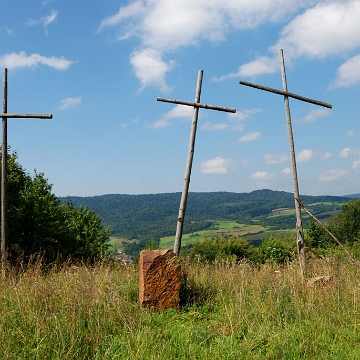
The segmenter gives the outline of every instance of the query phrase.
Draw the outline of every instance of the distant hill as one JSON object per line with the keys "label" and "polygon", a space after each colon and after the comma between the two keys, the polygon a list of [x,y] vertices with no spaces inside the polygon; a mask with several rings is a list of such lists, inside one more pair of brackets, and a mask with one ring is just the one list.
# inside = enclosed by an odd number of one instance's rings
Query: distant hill
{"label": "distant hill", "polygon": [[[174,235],[176,226],[181,193],[161,193],[157,194],[131,195],[116,194],[88,197],[69,197],[75,206],[85,206],[99,214],[102,220],[103,225],[111,227],[110,234],[129,239],[138,239],[144,241]],[[276,228],[293,228],[295,224],[295,214],[288,211],[281,214],[282,209],[294,208],[294,194],[281,191],[274,191],[265,189],[246,193],[219,192],[201,193],[189,193],[184,226],[184,234],[206,229],[212,226],[211,220],[232,220],[248,224],[258,223]],[[302,202],[310,207],[315,215],[325,219],[335,212],[339,211],[342,203],[350,200],[346,196],[301,196]],[[61,198],[64,203],[69,198]],[[278,209],[276,213],[272,211]]]}
{"label": "distant hill", "polygon": [[355,194],[345,195],[345,197],[350,198],[360,198],[360,193]]}

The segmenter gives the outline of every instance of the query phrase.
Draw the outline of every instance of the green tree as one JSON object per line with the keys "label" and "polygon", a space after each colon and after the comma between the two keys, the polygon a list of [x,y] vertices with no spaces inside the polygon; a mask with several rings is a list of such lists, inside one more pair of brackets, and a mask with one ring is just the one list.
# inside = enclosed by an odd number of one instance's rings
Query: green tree
{"label": "green tree", "polygon": [[355,199],[347,202],[342,205],[342,212],[332,217],[329,221],[327,225],[328,229],[342,242],[347,243],[352,243],[356,242],[360,240],[360,199]]}
{"label": "green tree", "polygon": [[69,256],[76,258],[88,259],[102,256],[107,251],[109,238],[108,229],[103,228],[100,217],[94,212],[85,207],[75,208],[71,202],[64,204],[52,193],[52,186],[45,177],[43,173],[34,172],[34,177],[30,176],[17,161],[17,152],[8,155],[8,220],[9,224],[8,238],[10,254],[15,257],[21,254],[27,256],[40,253],[49,261],[55,260],[60,254],[64,259]]}

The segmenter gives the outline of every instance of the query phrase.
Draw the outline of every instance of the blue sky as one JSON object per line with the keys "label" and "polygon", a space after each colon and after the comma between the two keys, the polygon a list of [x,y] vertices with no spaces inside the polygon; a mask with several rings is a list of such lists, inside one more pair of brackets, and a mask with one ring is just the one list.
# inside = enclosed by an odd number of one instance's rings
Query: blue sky
{"label": "blue sky", "polygon": [[44,172],[57,196],[92,196],[112,193],[137,194],[182,191],[192,115],[192,108],[155,101],[158,97],[194,101],[198,70],[204,70],[201,103],[237,108],[236,114],[200,109],[190,191],[222,191],[245,192],[265,188],[293,192],[287,131],[283,97],[240,85],[240,79],[282,90],[279,49],[284,51],[288,88],[290,92],[332,104],[333,110],[290,99],[300,194],[319,195],[339,195],[359,193],[360,153],[360,0],[322,1],[300,0],[137,0],[133,1],[103,0],[72,1],[68,0],[2,0],[0,16],[0,68],[8,67],[8,113],[53,113],[53,120],[25,119],[8,119],[8,142],[12,150],[18,152],[19,161],[29,173]]}

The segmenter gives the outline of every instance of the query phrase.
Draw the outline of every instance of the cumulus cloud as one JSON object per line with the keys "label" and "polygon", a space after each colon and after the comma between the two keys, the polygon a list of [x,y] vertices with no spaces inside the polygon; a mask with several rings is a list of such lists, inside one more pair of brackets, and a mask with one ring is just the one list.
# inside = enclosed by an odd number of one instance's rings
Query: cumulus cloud
{"label": "cumulus cloud", "polygon": [[327,152],[323,154],[321,158],[324,160],[327,160],[331,158],[332,156],[333,155],[329,152]]}
{"label": "cumulus cloud", "polygon": [[281,164],[286,162],[290,159],[289,158],[287,155],[279,154],[265,154],[263,157],[265,160],[267,164],[272,165]]}
{"label": "cumulus cloud", "polygon": [[297,161],[300,162],[305,162],[310,161],[313,157],[314,155],[312,150],[308,149],[303,149],[297,156]]}
{"label": "cumulus cloud", "polygon": [[29,26],[35,26],[41,24],[44,26],[45,33],[48,35],[48,26],[55,21],[56,21],[58,12],[54,10],[52,10],[50,14],[39,19],[38,20],[34,19],[30,19],[25,23]]}
{"label": "cumulus cloud", "polygon": [[165,76],[168,71],[170,71],[174,64],[172,61],[167,63],[162,60],[160,52],[150,48],[148,48],[133,52],[130,57],[130,62],[134,69],[136,76],[141,82],[140,92],[146,87],[152,85],[160,88],[164,92],[169,92],[170,89],[166,83]]}
{"label": "cumulus cloud", "polygon": [[8,25],[3,25],[3,27],[8,35],[15,35],[15,33],[14,29],[7,26]]}
{"label": "cumulus cloud", "polygon": [[[360,46],[360,39],[358,35],[360,31],[360,22],[358,21],[360,13],[360,0],[349,0],[347,1],[310,1],[306,4],[300,4],[308,7],[306,11],[297,16],[285,26],[281,32],[279,40],[274,45],[268,48],[270,55],[258,55],[256,59],[240,66],[237,72],[222,76],[217,80],[222,80],[227,78],[243,76],[253,77],[257,75],[274,73],[279,68],[278,59],[278,50],[283,48],[286,54],[287,62],[291,64],[292,60],[304,56],[319,59],[335,55],[343,55],[344,52],[353,50]],[[337,76],[331,87],[350,86],[360,82],[360,55],[357,55],[347,61],[337,69]]]}
{"label": "cumulus cloud", "polygon": [[280,48],[285,49],[287,54],[292,57],[307,56],[320,59],[330,55],[339,54],[345,51],[354,49],[360,45],[360,39],[358,35],[360,31],[359,13],[360,13],[360,0],[353,0],[351,1],[330,1],[319,2],[313,7],[308,9],[302,14],[298,16],[293,20],[282,30],[280,39],[272,49],[276,50]]}
{"label": "cumulus cloud", "polygon": [[318,118],[322,117],[326,117],[331,115],[331,111],[332,110],[319,108],[311,111],[303,118],[298,122],[305,123],[311,123],[315,122]]}
{"label": "cumulus cloud", "polygon": [[250,176],[250,178],[256,181],[256,186],[259,187],[267,186],[269,183],[270,182],[276,178],[278,176],[275,174],[269,173],[265,171],[258,171],[256,172]]}
{"label": "cumulus cloud", "polygon": [[63,110],[66,109],[72,108],[77,106],[77,105],[81,104],[82,100],[82,97],[80,96],[76,97],[68,97],[62,100],[61,100],[59,108]]}
{"label": "cumulus cloud", "polygon": [[291,168],[285,168],[280,172],[284,175],[287,176],[292,174],[292,172]]}
{"label": "cumulus cloud", "polygon": [[229,123],[224,123],[226,122],[220,123],[215,123],[207,122],[200,127],[203,130],[208,131],[227,130],[235,130],[242,131],[244,127],[242,124],[238,125],[235,126]]}
{"label": "cumulus cloud", "polygon": [[354,171],[359,171],[360,169],[360,160],[356,160],[358,161],[354,161],[352,164],[351,169],[356,170]]}
{"label": "cumulus cloud", "polygon": [[0,66],[10,69],[20,68],[25,67],[29,67],[33,68],[39,65],[45,65],[54,68],[58,70],[67,70],[73,61],[68,60],[63,57],[46,57],[39,54],[32,54],[28,55],[23,51],[17,53],[11,53],[0,57]]}
{"label": "cumulus cloud", "polygon": [[238,111],[235,113],[228,113],[226,122],[219,123],[215,123],[207,122],[201,126],[201,129],[207,131],[227,130],[232,131],[244,131],[244,126],[243,122],[255,114],[261,111],[261,110],[257,108],[252,109],[245,109],[242,111]]}
{"label": "cumulus cloud", "polygon": [[236,72],[225,75],[218,77],[212,78],[216,81],[220,81],[231,78],[248,77],[252,77],[263,74],[271,74],[279,71],[279,60],[274,57],[262,56],[248,63],[241,65]]}
{"label": "cumulus cloud", "polygon": [[235,167],[235,163],[233,160],[224,158],[219,156],[213,159],[209,160],[206,161],[201,163],[201,173],[206,174],[226,174],[233,171]]}
{"label": "cumulus cloud", "polygon": [[356,55],[348,60],[340,66],[337,70],[336,77],[332,84],[330,85],[330,89],[342,87],[349,87],[356,84],[360,83],[360,55]]}
{"label": "cumulus cloud", "polygon": [[330,170],[324,171],[320,174],[319,179],[319,181],[333,181],[342,179],[347,176],[348,176],[349,172],[348,170],[342,169],[336,169],[334,170]]}
{"label": "cumulus cloud", "polygon": [[255,141],[259,139],[261,135],[261,132],[254,132],[245,135],[241,137],[240,136],[239,142],[251,142]]}
{"label": "cumulus cloud", "polygon": [[[251,29],[263,23],[283,21],[284,17],[301,9],[309,4],[309,0],[290,1],[286,0],[269,0],[265,2],[260,0],[233,0],[229,1],[209,0],[171,0],[133,0],[128,5],[119,7],[118,12],[103,19],[97,31],[102,31],[107,28],[116,27],[119,42],[136,36],[140,41],[139,52],[149,49],[157,51],[159,62],[164,63],[164,54],[184,46],[195,45],[202,41],[217,42],[224,41],[229,33],[238,30]],[[154,76],[146,82],[138,75],[144,72],[141,68],[146,63],[140,62],[135,73],[140,80],[143,87],[153,85],[166,89],[165,74],[172,67],[170,61],[157,74],[158,78]],[[256,65],[245,66],[244,73],[255,72],[257,66],[273,69],[272,59],[261,58]]]}
{"label": "cumulus cloud", "polygon": [[349,147],[342,149],[339,154],[339,157],[346,159],[352,156],[357,155],[360,153],[360,149],[354,148],[347,148]]}
{"label": "cumulus cloud", "polygon": [[193,114],[193,107],[182,105],[176,105],[175,107],[168,112],[160,119],[154,122],[151,126],[154,129],[166,127],[170,125],[170,121],[175,118],[180,118],[191,119]]}

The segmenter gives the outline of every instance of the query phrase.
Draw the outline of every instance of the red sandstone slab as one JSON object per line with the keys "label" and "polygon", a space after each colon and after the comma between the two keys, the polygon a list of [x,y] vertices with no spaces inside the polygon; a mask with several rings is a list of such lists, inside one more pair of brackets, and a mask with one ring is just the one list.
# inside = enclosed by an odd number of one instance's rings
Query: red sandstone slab
{"label": "red sandstone slab", "polygon": [[139,265],[139,300],[140,306],[147,308],[154,308],[154,310],[172,308],[178,308],[180,299],[181,274],[181,270],[179,258],[170,250],[145,250],[140,252]]}

